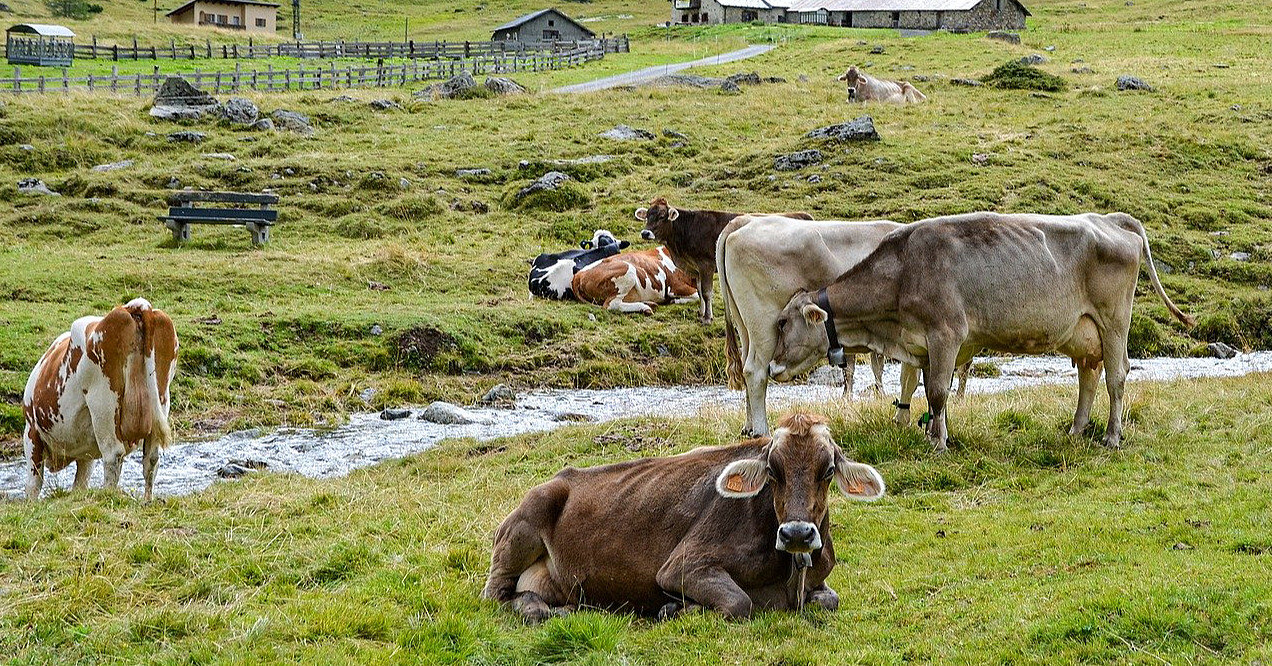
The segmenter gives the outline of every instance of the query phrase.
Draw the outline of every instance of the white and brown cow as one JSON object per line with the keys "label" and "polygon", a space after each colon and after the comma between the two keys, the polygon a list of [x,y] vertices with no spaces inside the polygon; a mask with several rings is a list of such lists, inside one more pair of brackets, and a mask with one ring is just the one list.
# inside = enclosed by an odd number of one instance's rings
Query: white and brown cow
{"label": "white and brown cow", "polygon": [[898,104],[917,103],[926,100],[926,96],[907,81],[894,81],[877,79],[866,74],[853,66],[837,79],[846,83],[848,90],[848,101],[854,101],[863,103],[873,101]]}
{"label": "white and brown cow", "polygon": [[664,246],[653,249],[619,254],[606,258],[581,269],[573,278],[571,288],[576,299],[582,302],[594,304],[616,312],[651,314],[657,305],[690,303],[700,300],[695,280],[675,265]]}
{"label": "white and brown cow", "polygon": [[34,367],[23,394],[24,448],[30,471],[25,493],[29,499],[38,498],[46,469],[56,473],[74,461],[77,465],[73,489],[85,489],[95,459],[103,459],[105,488],[117,488],[123,457],[143,443],[143,469],[146,499],[150,499],[159,452],[173,440],[169,423],[169,385],[175,372],[178,343],[172,320],[141,297],[114,309],[104,317],[89,316],[76,320],[68,331],[57,338]]}

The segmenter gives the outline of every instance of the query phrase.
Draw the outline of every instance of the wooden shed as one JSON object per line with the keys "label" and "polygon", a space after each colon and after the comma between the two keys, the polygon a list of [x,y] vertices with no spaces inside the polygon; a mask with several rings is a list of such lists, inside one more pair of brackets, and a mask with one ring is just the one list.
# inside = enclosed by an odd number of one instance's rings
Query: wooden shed
{"label": "wooden shed", "polygon": [[65,26],[27,23],[15,25],[6,30],[7,59],[9,64],[23,64],[66,67],[72,64],[74,56],[74,33]]}
{"label": "wooden shed", "polygon": [[492,34],[492,41],[552,42],[557,41],[579,41],[595,39],[596,34],[555,8],[549,8],[525,15],[496,28]]}

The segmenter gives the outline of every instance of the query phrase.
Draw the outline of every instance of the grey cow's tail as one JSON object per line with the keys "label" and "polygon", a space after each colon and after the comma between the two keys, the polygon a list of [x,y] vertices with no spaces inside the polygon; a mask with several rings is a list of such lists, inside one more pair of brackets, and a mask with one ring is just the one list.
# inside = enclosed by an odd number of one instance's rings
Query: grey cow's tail
{"label": "grey cow's tail", "polygon": [[735,218],[728,223],[718,237],[716,242],[717,272],[719,276],[723,302],[726,338],[726,375],[729,388],[733,390],[742,390],[744,386],[742,361],[736,331],[733,320],[736,315],[736,304],[728,280],[726,253],[727,240],[729,235],[749,222],[750,218],[744,215]]}
{"label": "grey cow's tail", "polygon": [[1186,326],[1190,328],[1195,326],[1196,322],[1194,318],[1184,313],[1174,304],[1165,291],[1159,279],[1151,253],[1149,241],[1146,231],[1142,223],[1132,216],[1123,213],[1119,215],[1127,226],[1141,237],[1144,243],[1143,252],[1147,262],[1147,267],[1151,282],[1156,292],[1173,315]]}

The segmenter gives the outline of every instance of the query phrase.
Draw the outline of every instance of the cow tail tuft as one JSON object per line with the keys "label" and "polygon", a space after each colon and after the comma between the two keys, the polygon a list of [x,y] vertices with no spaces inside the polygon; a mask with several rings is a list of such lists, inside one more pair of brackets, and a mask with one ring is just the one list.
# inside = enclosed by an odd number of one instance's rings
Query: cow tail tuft
{"label": "cow tail tuft", "polygon": [[732,220],[725,228],[717,240],[717,271],[719,275],[724,307],[724,319],[726,338],[726,375],[729,388],[733,390],[741,390],[745,388],[742,369],[742,361],[736,331],[732,321],[736,307],[728,281],[726,256],[727,238],[736,228]]}

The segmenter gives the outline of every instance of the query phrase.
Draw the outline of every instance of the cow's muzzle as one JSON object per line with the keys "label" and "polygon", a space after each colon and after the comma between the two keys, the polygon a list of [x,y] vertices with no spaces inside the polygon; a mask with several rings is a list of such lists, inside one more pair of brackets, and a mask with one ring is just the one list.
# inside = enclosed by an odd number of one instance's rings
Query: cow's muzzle
{"label": "cow's muzzle", "polygon": [[644,240],[651,241],[655,240],[655,236],[653,232],[649,229],[645,229],[641,231],[641,238]]}
{"label": "cow's muzzle", "polygon": [[823,546],[818,529],[814,524],[804,521],[790,521],[780,525],[778,531],[776,545],[777,550],[796,553],[804,553],[818,550]]}

